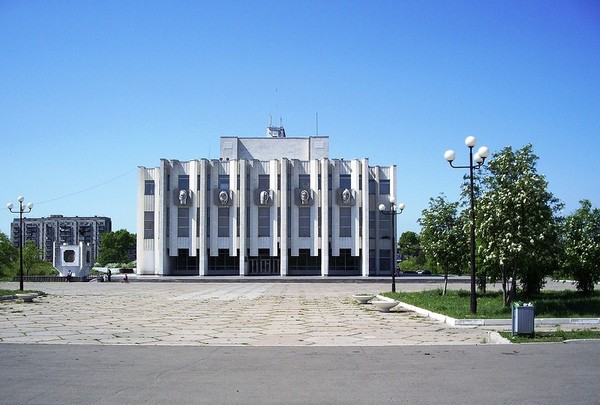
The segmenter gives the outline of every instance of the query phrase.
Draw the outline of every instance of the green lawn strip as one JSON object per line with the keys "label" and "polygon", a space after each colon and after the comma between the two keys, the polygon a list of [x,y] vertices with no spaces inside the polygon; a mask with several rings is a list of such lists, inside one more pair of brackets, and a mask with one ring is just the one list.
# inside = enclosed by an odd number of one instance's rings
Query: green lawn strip
{"label": "green lawn strip", "polygon": [[567,340],[586,339],[600,339],[600,330],[595,329],[581,329],[569,331],[559,330],[552,332],[535,332],[533,337],[521,335],[512,336],[512,332],[500,332],[500,335],[514,343],[529,343],[552,342],[563,342]]}
{"label": "green lawn strip", "polygon": [[[437,313],[443,314],[458,319],[511,319],[511,308],[502,306],[502,293],[498,291],[478,293],[477,306],[477,314],[470,314],[470,292],[466,290],[449,290],[445,296],[441,295],[443,291],[440,288],[418,292],[387,292],[382,295]],[[534,298],[517,297],[519,301],[530,302],[535,306],[535,316],[539,318],[600,318],[600,292],[586,295],[573,291],[563,290],[565,291],[545,291]]]}
{"label": "green lawn strip", "polygon": [[37,291],[31,290],[26,290],[22,291],[20,290],[16,290],[0,289],[0,296],[15,295],[15,294],[28,293],[37,293]]}

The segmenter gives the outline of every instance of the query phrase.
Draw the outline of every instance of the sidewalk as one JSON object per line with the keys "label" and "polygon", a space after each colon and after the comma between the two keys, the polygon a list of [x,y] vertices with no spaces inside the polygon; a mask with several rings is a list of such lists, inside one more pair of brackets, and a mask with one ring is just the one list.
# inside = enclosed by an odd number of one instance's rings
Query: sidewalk
{"label": "sidewalk", "polygon": [[[378,282],[286,282],[213,282],[186,282],[77,283],[32,283],[25,288],[45,291],[47,296],[36,298],[34,302],[8,301],[0,303],[0,343],[13,343],[115,345],[268,346],[361,346],[479,344],[490,343],[490,330],[473,326],[452,326],[398,307],[387,313],[380,312],[371,305],[359,305],[350,296],[356,293],[378,293],[389,290],[389,285]],[[419,289],[436,287],[428,283],[397,284],[399,289],[415,291]],[[15,283],[0,283],[0,288],[15,288]]]}

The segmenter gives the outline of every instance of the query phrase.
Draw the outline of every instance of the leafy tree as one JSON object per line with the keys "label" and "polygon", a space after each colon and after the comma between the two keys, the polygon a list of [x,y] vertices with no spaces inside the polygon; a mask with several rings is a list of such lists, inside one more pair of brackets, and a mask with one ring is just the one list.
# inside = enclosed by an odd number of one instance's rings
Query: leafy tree
{"label": "leafy tree", "polygon": [[594,284],[600,281],[600,209],[594,208],[589,200],[580,201],[581,207],[574,213],[565,219],[561,234],[564,251],[561,261],[561,266],[565,273],[573,277],[576,282],[577,290],[587,293],[594,291]]}
{"label": "leafy tree", "polygon": [[464,231],[464,216],[459,215],[458,210],[458,202],[449,203],[442,194],[436,198],[431,198],[429,202],[429,208],[422,211],[422,216],[418,221],[422,227],[421,236],[421,242],[427,258],[442,268],[444,275],[444,295],[446,294],[447,288],[448,275],[450,271],[460,274],[465,265],[468,260],[467,255],[468,251],[468,239],[467,235]]}
{"label": "leafy tree", "polygon": [[30,275],[31,270],[43,262],[42,258],[43,250],[38,248],[35,242],[31,241],[27,241],[23,249],[23,266],[25,275]]}
{"label": "leafy tree", "polygon": [[[501,275],[505,306],[515,297],[517,278],[525,293],[531,295],[538,293],[543,285],[545,276],[549,274],[558,257],[557,243],[558,237],[556,214],[562,205],[547,189],[548,184],[544,176],[537,173],[536,164],[538,157],[533,154],[533,148],[530,144],[515,152],[510,146],[493,155],[485,169],[486,174],[482,179],[483,191],[478,201],[477,218],[477,227],[479,242],[478,251],[488,267],[497,267]],[[507,282],[511,280],[509,289]]]}
{"label": "leafy tree", "polygon": [[422,249],[421,248],[420,238],[418,234],[412,231],[407,231],[402,233],[399,239],[398,244],[398,249],[401,254],[406,257],[418,257]]}
{"label": "leafy tree", "polygon": [[99,254],[97,261],[100,265],[104,266],[109,263],[124,263],[128,261],[128,251],[136,245],[136,235],[129,233],[126,229],[122,229],[115,232],[108,232],[103,234],[100,241]]}
{"label": "leafy tree", "polygon": [[18,258],[19,253],[17,247],[15,247],[6,234],[0,231],[0,276],[4,276],[7,270],[13,269],[15,263]]}

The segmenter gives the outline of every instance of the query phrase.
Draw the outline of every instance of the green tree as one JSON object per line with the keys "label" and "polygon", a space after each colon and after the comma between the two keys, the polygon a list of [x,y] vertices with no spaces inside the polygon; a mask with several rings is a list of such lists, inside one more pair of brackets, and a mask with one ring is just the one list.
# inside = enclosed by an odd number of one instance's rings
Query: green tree
{"label": "green tree", "polygon": [[99,254],[97,261],[100,265],[104,266],[110,263],[123,263],[128,262],[128,250],[136,246],[136,235],[129,233],[126,229],[122,229],[115,232],[108,232],[103,234],[100,241]]}
{"label": "green tree", "polygon": [[31,241],[27,241],[23,249],[23,266],[25,275],[30,275],[31,270],[42,263],[43,261],[41,258],[44,250],[38,248],[35,242]]}
{"label": "green tree", "polygon": [[17,247],[15,247],[6,234],[0,231],[0,277],[8,273],[8,271],[13,269],[15,263],[18,258],[19,253]]}
{"label": "green tree", "polygon": [[422,211],[422,217],[417,220],[422,228],[420,239],[426,256],[428,260],[435,263],[443,269],[444,277],[444,295],[446,294],[448,277],[449,272],[461,273],[468,259],[467,255],[468,251],[468,240],[467,235],[464,231],[464,217],[458,213],[458,202],[448,202],[443,194],[435,198],[431,198],[429,202],[429,208]]}
{"label": "green tree", "polygon": [[411,231],[407,231],[402,233],[399,239],[398,244],[398,249],[401,254],[407,258],[410,257],[418,257],[421,250],[420,236],[415,232]]}
{"label": "green tree", "polygon": [[580,201],[581,207],[574,213],[565,219],[561,234],[563,248],[564,250],[561,259],[561,266],[564,272],[572,277],[576,282],[577,290],[587,293],[593,292],[595,283],[600,282],[600,209],[594,208],[589,200]]}
{"label": "green tree", "polygon": [[515,152],[511,147],[506,147],[492,157],[485,168],[485,175],[482,179],[483,190],[478,200],[477,210],[478,252],[487,266],[498,268],[501,275],[505,306],[515,298],[517,279],[526,294],[532,295],[538,293],[543,285],[545,277],[557,263],[558,253],[557,245],[558,241],[557,220],[555,215],[562,206],[559,202],[547,189],[548,184],[544,176],[537,173],[536,164],[538,157],[533,154],[533,148],[530,144]]}

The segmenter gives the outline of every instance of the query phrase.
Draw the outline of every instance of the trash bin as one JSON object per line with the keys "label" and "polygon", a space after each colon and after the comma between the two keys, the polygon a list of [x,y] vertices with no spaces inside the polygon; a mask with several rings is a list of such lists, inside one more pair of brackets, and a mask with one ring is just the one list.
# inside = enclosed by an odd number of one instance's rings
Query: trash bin
{"label": "trash bin", "polygon": [[512,307],[512,335],[527,335],[534,336],[534,322],[535,324],[534,306],[530,303],[514,303]]}

